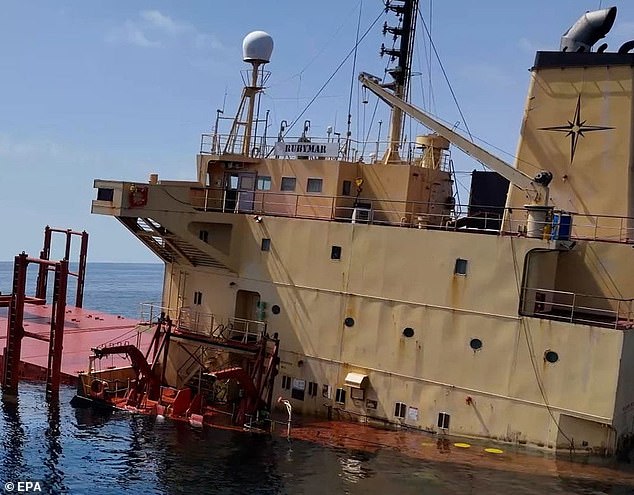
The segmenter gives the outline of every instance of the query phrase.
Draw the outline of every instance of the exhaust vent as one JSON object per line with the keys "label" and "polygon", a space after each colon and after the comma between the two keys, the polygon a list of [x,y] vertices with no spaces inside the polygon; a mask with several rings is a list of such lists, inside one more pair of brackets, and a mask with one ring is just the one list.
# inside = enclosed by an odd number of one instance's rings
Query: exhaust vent
{"label": "exhaust vent", "polygon": [[562,36],[560,50],[566,52],[580,52],[591,51],[592,46],[609,32],[613,25],[616,17],[617,11],[616,6],[611,8],[587,12]]}

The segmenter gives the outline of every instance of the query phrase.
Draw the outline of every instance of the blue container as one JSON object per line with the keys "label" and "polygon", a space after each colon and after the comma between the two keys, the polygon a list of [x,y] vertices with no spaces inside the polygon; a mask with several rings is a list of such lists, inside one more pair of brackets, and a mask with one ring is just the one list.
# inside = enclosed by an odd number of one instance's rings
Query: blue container
{"label": "blue container", "polygon": [[565,213],[554,213],[552,226],[551,237],[552,240],[568,240],[570,239],[572,224],[572,215]]}

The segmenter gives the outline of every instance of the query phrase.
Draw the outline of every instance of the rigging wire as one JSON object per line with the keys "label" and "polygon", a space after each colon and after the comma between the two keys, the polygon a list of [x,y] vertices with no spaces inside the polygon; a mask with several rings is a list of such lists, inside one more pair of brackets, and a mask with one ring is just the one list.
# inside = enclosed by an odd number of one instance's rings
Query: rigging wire
{"label": "rigging wire", "polygon": [[[343,15],[343,21],[328,38],[327,42],[323,44],[322,48],[306,63],[300,71],[288,77],[277,83],[268,86],[269,89],[275,87],[282,85],[296,77],[300,76],[321,56],[332,43],[336,38],[336,37],[343,28],[348,25],[348,19],[352,13],[357,10],[357,6],[356,6],[347,13],[344,17]],[[363,1],[360,0],[359,4]]]}
{"label": "rigging wire", "polygon": [[[536,362],[535,353],[532,341],[532,337],[529,327],[525,318],[520,319],[524,336],[526,341],[527,347],[536,382],[545,406],[558,431],[569,443],[571,450],[574,450],[574,440],[569,437],[561,428],[558,421],[557,421],[547,398],[545,388],[539,373]],[[521,286],[518,271],[518,260],[513,236],[509,236],[513,261],[513,273],[514,273],[518,296],[521,300]]]}
{"label": "rigging wire", "polygon": [[[346,154],[349,154],[349,149],[351,133],[351,128],[352,114],[351,114],[353,94],[356,69],[356,65],[358,50],[360,26],[361,22],[363,1],[361,1],[359,5],[359,13],[357,23],[356,35],[355,42],[351,76],[348,106],[348,113],[346,135],[345,146]],[[358,121],[358,107],[357,109],[357,123]],[[358,104],[358,97],[357,102]]]}
{"label": "rigging wire", "polygon": [[[429,94],[430,110],[432,109],[431,107],[433,100],[433,85],[432,70],[433,66],[432,53],[431,46],[428,55],[428,86]],[[429,37],[430,41],[432,40],[433,6],[433,0],[430,0],[429,9]]]}
{"label": "rigging wire", "polygon": [[343,66],[353,54],[357,47],[374,27],[383,15],[383,10],[382,8],[379,14],[358,40],[354,47],[350,50],[328,78],[298,116],[296,117],[286,129],[284,135],[285,137],[317,99],[322,92]]}
{"label": "rigging wire", "polygon": [[469,129],[468,125],[458,101],[443,64],[437,51],[430,32],[424,19],[419,9],[419,17],[422,23],[429,40],[430,44],[432,50],[435,55],[441,69],[443,75],[446,81],[455,104],[458,110],[463,123],[468,134],[471,140],[473,140],[470,129]]}

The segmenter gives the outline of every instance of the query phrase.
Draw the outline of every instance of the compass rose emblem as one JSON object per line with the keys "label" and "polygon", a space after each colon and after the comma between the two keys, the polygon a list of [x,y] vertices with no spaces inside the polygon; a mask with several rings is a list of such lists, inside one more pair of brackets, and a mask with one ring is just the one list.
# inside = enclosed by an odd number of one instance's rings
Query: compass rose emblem
{"label": "compass rose emblem", "polygon": [[589,125],[586,125],[586,120],[582,120],[581,113],[581,95],[578,95],[578,98],[574,115],[572,120],[568,120],[566,125],[539,128],[539,130],[566,133],[566,137],[570,137],[571,150],[570,155],[570,163],[572,164],[576,150],[579,138],[585,137],[585,133],[597,131],[601,131],[614,129],[613,127]]}

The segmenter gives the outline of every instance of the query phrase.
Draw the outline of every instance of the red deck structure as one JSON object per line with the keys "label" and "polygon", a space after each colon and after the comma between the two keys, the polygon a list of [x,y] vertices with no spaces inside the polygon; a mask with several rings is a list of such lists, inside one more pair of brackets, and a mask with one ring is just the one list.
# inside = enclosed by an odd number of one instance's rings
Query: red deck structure
{"label": "red deck structure", "polygon": [[[95,311],[82,309],[88,242],[88,233],[57,229],[46,226],[44,234],[44,245],[39,258],[32,258],[23,253],[15,257],[12,294],[0,295],[0,365],[3,393],[16,394],[20,378],[45,380],[47,400],[56,400],[60,382],[73,383],[78,372],[86,368],[87,358],[93,348],[131,342],[140,347],[151,340],[151,335],[147,336],[136,331],[136,321]],[[60,232],[65,238],[65,253],[62,261],[50,261],[52,235]],[[27,269],[30,264],[39,265],[35,296],[27,295]],[[81,240],[77,273],[69,272],[69,260],[73,237]],[[67,282],[69,275],[78,278],[74,307],[67,305]],[[121,356],[112,356],[109,365],[113,367],[129,365]],[[47,285],[52,271],[54,284],[51,302],[47,304]]]}
{"label": "red deck structure", "polygon": [[[143,332],[138,335],[140,342],[137,341],[136,320],[67,305],[65,313],[65,327],[61,367],[62,381],[66,383],[75,383],[78,371],[87,370],[91,348],[119,344],[127,342],[145,348],[150,344],[152,332]],[[30,338],[23,339],[21,357],[22,364],[21,379],[45,380],[48,363],[51,305],[35,305],[27,304],[24,313],[24,329]],[[130,362],[121,355],[113,355],[100,361],[101,368],[111,367],[129,366]],[[7,308],[0,308],[0,349],[5,349],[7,337]],[[2,358],[0,354],[0,370],[3,366]]]}

